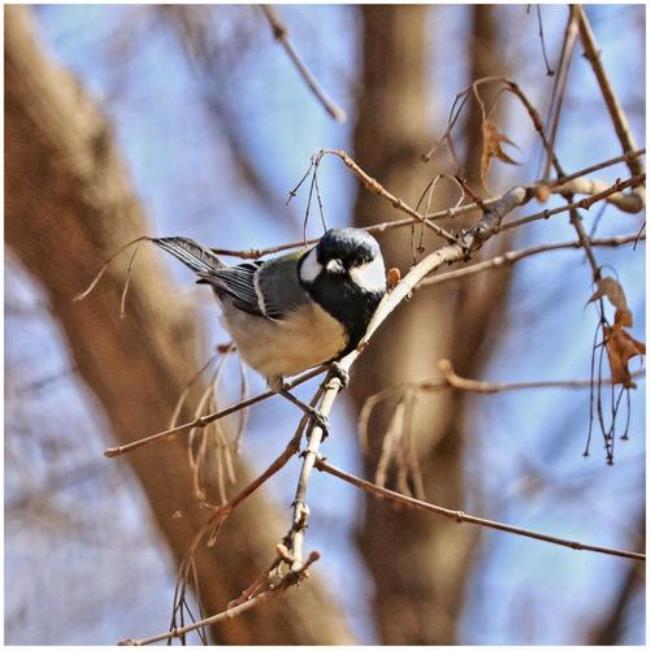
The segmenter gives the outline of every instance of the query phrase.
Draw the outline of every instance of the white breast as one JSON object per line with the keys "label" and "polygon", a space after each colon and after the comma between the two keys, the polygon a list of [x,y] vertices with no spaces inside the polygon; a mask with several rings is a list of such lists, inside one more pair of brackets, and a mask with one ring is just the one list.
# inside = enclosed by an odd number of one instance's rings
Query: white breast
{"label": "white breast", "polygon": [[276,376],[291,376],[330,360],[335,357],[347,346],[348,338],[342,324],[315,303],[298,308],[289,318],[278,320],[271,320],[245,313],[233,306],[229,300],[222,300],[225,324],[237,345],[240,354],[246,363],[266,377],[270,384]]}

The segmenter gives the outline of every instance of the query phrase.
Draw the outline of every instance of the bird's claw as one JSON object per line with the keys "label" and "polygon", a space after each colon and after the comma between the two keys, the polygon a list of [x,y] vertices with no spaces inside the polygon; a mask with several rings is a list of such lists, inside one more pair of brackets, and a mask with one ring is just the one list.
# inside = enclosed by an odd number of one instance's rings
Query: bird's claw
{"label": "bird's claw", "polygon": [[329,435],[330,431],[329,418],[323,414],[318,411],[314,410],[311,414],[311,418],[315,426],[321,429],[323,433],[322,439],[325,440]]}
{"label": "bird's claw", "polygon": [[344,368],[337,362],[331,362],[329,369],[329,374],[330,378],[335,378],[339,380],[341,388],[341,390],[345,390],[349,384],[350,378],[349,372]]}

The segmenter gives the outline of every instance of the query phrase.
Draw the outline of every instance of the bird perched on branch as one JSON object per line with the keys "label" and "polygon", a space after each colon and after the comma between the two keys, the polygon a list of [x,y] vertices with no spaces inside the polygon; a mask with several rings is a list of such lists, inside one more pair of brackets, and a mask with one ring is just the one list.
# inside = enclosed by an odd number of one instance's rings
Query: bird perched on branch
{"label": "bird perched on branch", "polygon": [[265,377],[270,389],[280,393],[313,415],[312,409],[292,396],[285,388],[285,378],[323,363],[337,360],[356,347],[364,335],[371,318],[386,291],[386,275],[383,258],[377,241],[365,231],[353,228],[328,230],[314,246],[283,256],[231,266],[225,264],[209,249],[189,239],[179,237],[151,238],[154,243],[176,257],[199,276],[198,282],[210,285],[222,306],[223,320],[245,362]]}

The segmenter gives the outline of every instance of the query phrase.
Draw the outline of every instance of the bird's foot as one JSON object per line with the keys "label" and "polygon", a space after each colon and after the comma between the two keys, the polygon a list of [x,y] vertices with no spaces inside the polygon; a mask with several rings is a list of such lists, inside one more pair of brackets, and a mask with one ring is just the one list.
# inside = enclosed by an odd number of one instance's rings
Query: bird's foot
{"label": "bird's foot", "polygon": [[350,378],[349,372],[339,364],[339,363],[335,361],[330,364],[329,369],[329,378],[335,378],[339,380],[341,386],[340,390],[345,390],[349,384]]}
{"label": "bird's foot", "polygon": [[323,440],[325,440],[329,434],[329,421],[327,417],[312,406],[295,397],[288,390],[284,389],[279,392],[279,394],[302,410],[312,421],[314,425],[320,428],[323,432]]}
{"label": "bird's foot", "polygon": [[315,409],[314,409],[310,416],[315,426],[321,429],[323,433],[322,440],[323,442],[329,436],[330,432],[329,418]]}

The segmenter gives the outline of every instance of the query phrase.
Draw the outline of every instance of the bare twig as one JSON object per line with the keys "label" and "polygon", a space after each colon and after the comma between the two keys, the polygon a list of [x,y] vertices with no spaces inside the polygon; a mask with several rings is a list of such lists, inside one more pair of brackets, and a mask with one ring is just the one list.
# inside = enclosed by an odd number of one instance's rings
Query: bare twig
{"label": "bare twig", "polygon": [[[551,189],[551,193],[564,194],[579,194],[587,196],[599,196],[603,192],[608,190],[610,186],[607,182],[596,180],[591,180],[580,177],[564,183],[557,185]],[[621,193],[617,192],[603,198],[605,201],[613,205],[623,212],[635,214],[640,212],[644,207],[643,197],[634,192],[629,192]]]}
{"label": "bare twig", "polygon": [[[303,460],[293,503],[293,519],[291,528],[283,540],[291,556],[290,569],[297,572],[303,564],[302,546],[309,516],[309,509],[306,502],[306,496],[308,483],[315,460],[318,455],[320,445],[325,435],[325,431],[318,424],[314,424],[308,435],[308,444],[306,450],[302,453]],[[322,394],[323,398],[319,411],[322,416],[328,417],[341,386],[340,380],[336,377],[328,377],[315,396],[311,405],[315,406]]]}
{"label": "bare twig", "polygon": [[541,49],[546,69],[547,76],[552,76],[556,73],[550,66],[546,50],[546,46],[545,42],[541,12],[541,6],[536,4],[536,11],[538,26],[538,34],[540,38]]}
{"label": "bare twig", "polygon": [[289,587],[298,583],[308,576],[308,568],[321,557],[317,552],[312,552],[307,560],[298,571],[287,573],[278,584],[263,591],[259,591],[256,595],[242,602],[219,613],[179,628],[174,628],[167,632],[140,639],[128,639],[121,641],[118,645],[135,646],[142,646],[166,640],[182,637],[188,633],[226,620],[230,620],[257,606],[262,602],[285,591]]}
{"label": "bare twig", "polygon": [[[585,50],[585,55],[591,65],[594,72],[621,145],[624,152],[629,152],[637,148],[629,123],[620,103],[617,98],[612,85],[601,61],[600,54],[589,20],[583,7],[577,4],[576,9],[579,16],[580,37]],[[630,158],[627,162],[631,174],[637,175],[643,172],[643,167],[638,159]]]}
{"label": "bare twig", "polygon": [[[265,248],[241,250],[210,248],[217,254],[236,257],[243,259],[254,259],[268,255],[309,245],[317,242],[319,238],[312,238]],[[568,183],[585,175],[637,157],[645,155],[645,147],[628,154],[624,154],[579,170],[572,174],[563,177],[561,181],[549,184],[541,180],[526,186],[532,188],[542,185],[552,191],[556,185]],[[480,208],[476,203],[463,205],[445,209],[424,215],[427,221],[444,220],[467,214]],[[421,221],[421,217],[411,217],[404,219],[385,222],[361,228],[368,232],[380,232],[413,225]],[[488,207],[503,199],[504,194],[493,198],[483,200],[483,204]],[[600,190],[601,185],[597,180],[590,188]],[[586,180],[582,185],[583,189],[588,187]],[[625,200],[626,206],[632,205]],[[618,196],[613,191],[611,196]],[[611,195],[607,194],[606,199]]]}
{"label": "bare twig", "polygon": [[[368,425],[372,412],[379,403],[396,395],[398,396],[398,408],[402,401],[422,393],[435,393],[455,389],[478,394],[487,395],[511,391],[553,388],[558,389],[579,390],[593,387],[593,379],[575,380],[559,380],[516,382],[492,382],[463,378],[456,374],[450,362],[446,359],[441,359],[438,364],[445,378],[439,379],[425,379],[408,382],[402,382],[388,387],[368,398],[363,405],[358,418],[358,433],[362,451],[367,453]],[[378,469],[375,478],[375,484],[384,485]],[[634,378],[645,376],[644,370],[639,370],[630,375]],[[602,384],[612,384],[614,380],[603,378]],[[389,425],[386,437],[391,433]]]}
{"label": "bare twig", "polygon": [[[104,451],[104,455],[108,457],[118,456],[137,448],[174,434],[190,430],[194,428],[201,428],[217,420],[237,412],[247,407],[276,395],[274,391],[269,390],[258,394],[215,413],[198,417],[193,420],[145,437],[121,446],[109,448]],[[307,372],[291,381],[288,388],[293,388],[320,374],[326,369],[322,365]]]}
{"label": "bare twig", "polygon": [[[562,47],[558,64],[558,72],[554,82],[549,109],[548,129],[550,145],[554,148],[558,129],[561,110],[574,51],[578,33],[576,6],[570,6],[567,24],[564,35]],[[550,159],[547,155],[543,174],[544,180],[549,178],[551,163]]]}
{"label": "bare twig", "polygon": [[281,21],[274,7],[267,5],[261,5],[261,9],[270,25],[274,38],[279,42],[286,52],[288,56],[311,91],[321,104],[329,115],[338,122],[344,122],[347,117],[345,111],[333,102],[327,95],[298,53],[289,37],[288,29]]}
{"label": "bare twig", "polygon": [[484,518],[467,514],[462,511],[450,509],[436,505],[381,487],[354,475],[344,471],[330,464],[322,458],[318,458],[315,465],[318,470],[326,472],[367,492],[416,509],[430,512],[459,523],[466,523],[503,531],[516,535],[526,537],[577,550],[582,550],[642,561],[646,559],[645,554],[597,545],[587,544]]}
{"label": "bare twig", "polygon": [[377,180],[370,176],[343,150],[324,149],[320,152],[322,156],[328,154],[340,158],[347,167],[360,179],[364,186],[370,193],[378,195],[384,198],[396,209],[406,213],[416,220],[421,222],[436,234],[449,242],[458,242],[457,237],[438,226],[429,222],[426,218],[399,198],[387,191]]}
{"label": "bare twig", "polygon": [[588,209],[594,204],[627,188],[633,188],[641,186],[645,183],[646,177],[645,173],[643,173],[632,177],[623,181],[617,181],[607,189],[594,195],[560,207],[546,210],[508,222],[501,227],[501,230],[509,230],[531,222],[551,217],[551,216],[579,208]]}
{"label": "bare twig", "polygon": [[[515,251],[510,251],[481,262],[456,270],[425,278],[418,284],[417,288],[438,284],[512,264],[531,256],[557,250],[576,249],[582,246],[581,241],[570,241],[538,245]],[[608,238],[590,239],[591,246],[616,247],[637,241],[638,233]],[[645,240],[645,234],[640,237]]]}
{"label": "bare twig", "polygon": [[[456,374],[450,361],[446,359],[440,359],[438,365],[444,377],[444,381],[439,383],[444,386],[475,393],[490,394],[508,391],[547,388],[581,389],[590,387],[592,383],[591,379],[585,380],[543,381],[517,382],[512,383],[479,381],[462,377]],[[437,387],[439,385],[422,382],[417,387],[426,390]],[[645,375],[644,371],[640,371],[634,375],[639,376]],[[614,383],[610,380],[602,380],[607,383]]]}

